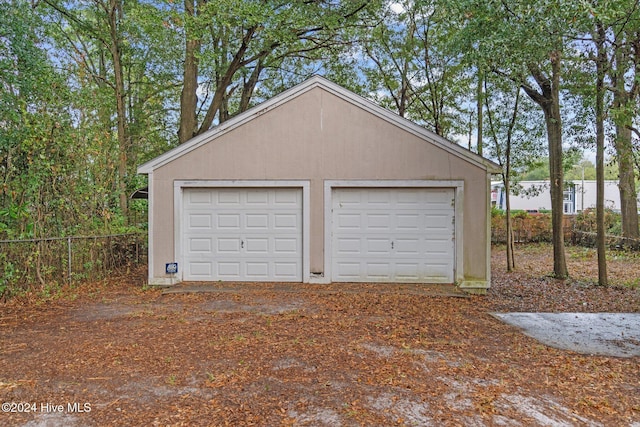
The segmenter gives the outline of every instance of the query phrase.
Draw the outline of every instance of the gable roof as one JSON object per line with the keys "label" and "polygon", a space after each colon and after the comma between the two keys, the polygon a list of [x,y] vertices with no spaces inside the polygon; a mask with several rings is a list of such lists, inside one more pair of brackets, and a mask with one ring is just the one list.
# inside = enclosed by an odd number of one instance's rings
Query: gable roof
{"label": "gable roof", "polygon": [[495,163],[452,142],[431,131],[380,106],[371,101],[352,92],[320,76],[314,76],[309,79],[252,108],[217,126],[189,140],[175,148],[139,166],[137,172],[141,174],[148,174],[182,156],[250,121],[307,92],[316,88],[321,88],[343,100],[372,114],[377,117],[390,123],[435,145],[440,148],[492,173],[500,172],[500,167]]}

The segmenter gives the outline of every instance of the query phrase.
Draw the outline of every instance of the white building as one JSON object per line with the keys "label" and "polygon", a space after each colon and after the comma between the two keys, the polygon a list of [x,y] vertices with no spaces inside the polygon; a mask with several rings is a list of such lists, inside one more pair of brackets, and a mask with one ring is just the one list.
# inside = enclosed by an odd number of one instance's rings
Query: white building
{"label": "white building", "polygon": [[[510,200],[512,210],[536,211],[551,210],[550,181],[522,181],[517,184],[517,195],[512,194]],[[596,202],[596,180],[574,180],[565,182],[564,201],[564,214],[571,214],[580,212],[584,209],[595,208]],[[620,196],[617,181],[605,181],[605,208],[620,212]],[[506,198],[502,182],[498,181],[491,183],[491,204],[502,210],[506,210]]]}

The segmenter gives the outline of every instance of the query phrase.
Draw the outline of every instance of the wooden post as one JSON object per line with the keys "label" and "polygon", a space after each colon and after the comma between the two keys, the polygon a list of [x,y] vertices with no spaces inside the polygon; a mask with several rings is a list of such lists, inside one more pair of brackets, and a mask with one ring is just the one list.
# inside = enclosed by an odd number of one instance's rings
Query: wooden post
{"label": "wooden post", "polygon": [[72,253],[71,240],[71,236],[67,237],[68,255],[68,282],[71,283],[72,275]]}

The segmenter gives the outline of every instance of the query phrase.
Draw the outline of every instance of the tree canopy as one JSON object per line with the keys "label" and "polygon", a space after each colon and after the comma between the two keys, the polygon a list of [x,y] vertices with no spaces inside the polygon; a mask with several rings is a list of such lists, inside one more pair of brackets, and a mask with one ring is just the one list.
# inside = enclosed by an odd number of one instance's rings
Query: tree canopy
{"label": "tree canopy", "polygon": [[[404,1],[324,0],[320,1],[178,0],[10,0],[0,3],[0,139],[0,239],[93,232],[136,226],[137,211],[145,206],[127,197],[145,182],[135,171],[139,164],[211,128],[312,75],[320,74],[471,150],[478,150],[482,139],[483,154],[501,163],[509,126],[509,109],[518,95],[519,112],[512,130],[512,173],[519,173],[541,158],[553,182],[576,176],[577,167],[566,168],[567,152],[595,148],[595,29],[602,28],[603,129],[610,167],[607,177],[620,178],[630,198],[636,197],[629,187],[637,178],[640,161],[638,111],[640,56],[640,14],[637,2],[629,0],[615,2],[426,0]],[[587,178],[592,176],[590,165],[581,164]]]}

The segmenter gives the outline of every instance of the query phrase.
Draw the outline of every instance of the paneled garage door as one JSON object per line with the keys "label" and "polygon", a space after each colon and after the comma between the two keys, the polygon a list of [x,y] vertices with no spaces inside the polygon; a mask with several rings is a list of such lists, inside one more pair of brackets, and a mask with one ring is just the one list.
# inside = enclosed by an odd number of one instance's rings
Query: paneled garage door
{"label": "paneled garage door", "polygon": [[184,280],[208,281],[213,280],[258,281],[302,281],[302,189],[295,188],[185,188],[183,192],[183,245]]}
{"label": "paneled garage door", "polygon": [[454,189],[448,188],[334,188],[332,192],[332,280],[338,282],[403,282],[452,283],[454,279],[455,251],[454,230]]}

